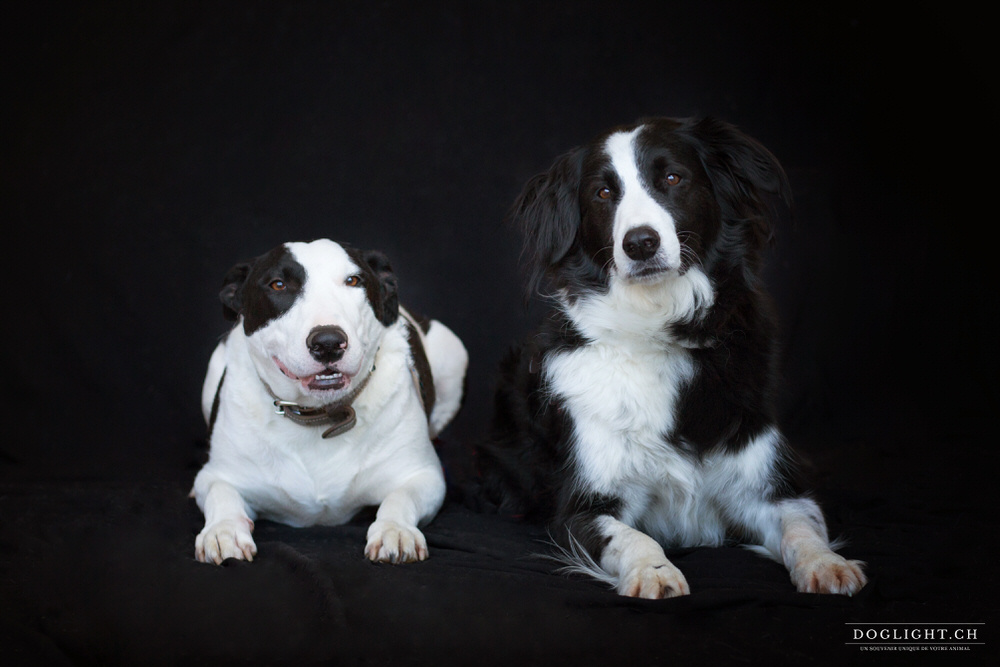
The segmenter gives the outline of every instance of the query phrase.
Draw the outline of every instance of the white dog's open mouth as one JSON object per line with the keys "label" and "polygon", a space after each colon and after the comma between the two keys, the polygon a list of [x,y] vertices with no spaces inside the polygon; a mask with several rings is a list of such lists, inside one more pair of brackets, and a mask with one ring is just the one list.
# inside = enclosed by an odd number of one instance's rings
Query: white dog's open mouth
{"label": "white dog's open mouth", "polygon": [[305,389],[313,391],[331,391],[344,389],[350,382],[350,376],[331,368],[325,369],[318,373],[304,376],[300,376],[293,373],[276,357],[272,357],[281,372],[289,378],[300,383]]}
{"label": "white dog's open mouth", "polygon": [[303,383],[311,390],[338,390],[343,388],[349,383],[349,378],[341,373],[336,371],[331,371],[324,374],[316,374],[308,378],[302,379]]}

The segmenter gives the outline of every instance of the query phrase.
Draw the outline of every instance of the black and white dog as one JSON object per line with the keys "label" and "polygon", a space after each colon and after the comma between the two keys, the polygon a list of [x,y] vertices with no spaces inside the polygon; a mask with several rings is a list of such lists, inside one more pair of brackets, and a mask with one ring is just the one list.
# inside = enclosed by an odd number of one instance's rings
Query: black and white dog
{"label": "black and white dog", "polygon": [[325,239],[306,243],[287,243],[230,270],[220,295],[226,315],[237,323],[213,352],[203,388],[202,406],[210,431],[210,458],[195,479],[192,495],[205,515],[206,525],[195,540],[196,559],[217,564],[228,558],[252,560],[257,550],[251,534],[258,516],[296,526],[344,524],[364,506],[379,506],[367,535],[366,556],[373,561],[398,563],[422,560],[428,556],[426,541],[417,524],[432,519],[444,501],[445,481],[432,441],[459,410],[468,358],[461,341],[439,321],[418,323],[398,305],[396,279],[386,257],[378,251],[363,252]]}
{"label": "black and white dog", "polygon": [[662,546],[719,545],[732,537],[785,564],[798,591],[853,594],[867,583],[860,564],[832,552],[824,519],[815,501],[792,491],[790,453],[775,421],[775,323],[760,276],[763,249],[769,240],[776,204],[789,203],[787,177],[771,152],[730,125],[713,120],[655,118],[612,130],[559,158],[549,171],[530,179],[515,205],[513,217],[524,233],[531,293],[548,283],[556,307],[538,333],[509,354],[502,364],[492,436],[478,453],[486,492],[501,512],[549,521],[557,543],[574,568],[611,583],[620,594],[651,599],[689,594],[686,578],[666,557]]}

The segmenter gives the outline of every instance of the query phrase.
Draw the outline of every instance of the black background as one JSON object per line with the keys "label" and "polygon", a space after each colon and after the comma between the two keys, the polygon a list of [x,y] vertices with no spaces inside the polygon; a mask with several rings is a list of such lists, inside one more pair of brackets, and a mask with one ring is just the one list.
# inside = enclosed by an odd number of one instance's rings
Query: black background
{"label": "black background", "polygon": [[[567,3],[370,2],[34,4],[6,16],[3,41],[4,384],[7,434],[0,445],[3,624],[17,656],[127,664],[153,646],[164,662],[251,658],[444,663],[569,656],[604,664],[617,650],[651,661],[676,657],[766,655],[810,661],[859,657],[844,642],[844,622],[984,622],[994,616],[996,575],[985,559],[995,520],[994,460],[997,389],[995,245],[996,74],[984,19],[955,4],[912,3],[884,8],[867,3],[585,2]],[[193,540],[201,516],[185,496],[204,450],[199,398],[205,363],[225,325],[216,295],[225,270],[284,241],[325,237],[384,250],[393,261],[406,305],[445,321],[463,339],[471,355],[466,407],[444,436],[443,457],[456,484],[468,473],[466,451],[488,424],[493,370],[505,347],[528,331],[540,311],[522,306],[518,240],[503,221],[525,180],[605,128],[649,115],[719,116],[765,143],[786,167],[796,200],[794,217],[782,223],[766,274],[783,319],[783,423],[814,474],[833,529],[850,538],[850,556],[868,560],[874,581],[858,601],[816,601],[790,592],[780,568],[735,549],[675,554],[696,592],[689,600],[647,604],[620,600],[589,582],[560,578],[524,554],[538,550],[533,531],[481,517],[452,501],[429,533],[433,560],[415,568],[377,568],[360,561],[364,522],[337,531],[259,526],[260,562],[218,569],[192,564]],[[288,592],[307,569],[309,596],[329,585],[320,619]],[[981,660],[989,645],[963,657]]]}

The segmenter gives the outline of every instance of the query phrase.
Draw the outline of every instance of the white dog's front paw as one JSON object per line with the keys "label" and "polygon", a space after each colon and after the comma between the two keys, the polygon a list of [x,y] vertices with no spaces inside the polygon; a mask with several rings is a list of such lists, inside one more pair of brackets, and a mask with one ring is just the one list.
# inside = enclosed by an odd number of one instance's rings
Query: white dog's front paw
{"label": "white dog's front paw", "polygon": [[830,550],[798,563],[791,571],[791,579],[799,592],[852,595],[862,589],[868,581],[862,570],[863,562],[855,560],[848,560]]}
{"label": "white dog's front paw", "polygon": [[254,525],[250,519],[224,519],[204,528],[196,538],[195,551],[196,559],[201,562],[211,562],[215,564],[221,564],[226,558],[234,558],[240,560],[252,561],[258,551],[251,535]]}
{"label": "white dog's front paw", "polygon": [[429,556],[425,538],[418,528],[411,526],[405,526],[390,520],[376,520],[370,527],[368,531],[368,540],[365,550],[365,556],[374,562],[385,562],[398,564],[425,560]]}
{"label": "white dog's front paw", "polygon": [[690,594],[690,589],[683,574],[669,560],[661,563],[640,566],[620,578],[617,591],[620,595],[648,599],[660,599],[676,597]]}

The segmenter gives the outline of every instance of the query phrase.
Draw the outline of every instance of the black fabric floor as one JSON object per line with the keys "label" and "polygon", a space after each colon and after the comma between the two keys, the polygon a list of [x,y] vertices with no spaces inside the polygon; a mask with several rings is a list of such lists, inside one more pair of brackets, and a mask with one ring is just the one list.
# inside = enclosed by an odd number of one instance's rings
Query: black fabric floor
{"label": "black fabric floor", "polygon": [[[5,423],[0,441],[0,665],[226,665],[770,665],[920,664],[931,650],[940,665],[998,665],[997,491],[998,309],[995,246],[983,235],[994,217],[997,93],[991,24],[958,3],[784,2],[322,2],[17,2],[0,23],[5,122],[0,124],[0,208],[4,250],[0,362]],[[540,312],[521,301],[520,240],[502,222],[524,183],[564,152],[610,127],[648,116],[715,116],[736,125],[771,149],[789,174],[795,214],[780,223],[764,277],[783,321],[781,419],[788,438],[804,453],[814,489],[845,555],[867,561],[870,584],[854,598],[797,594],[782,567],[739,547],[671,552],[693,592],[680,600],[624,599],[591,580],[564,576],[544,557],[546,532],[476,511],[468,450],[488,427],[496,365],[510,344],[530,331]],[[296,529],[261,521],[256,562],[208,566],[193,559],[202,516],[188,494],[206,436],[198,402],[208,356],[225,328],[216,294],[227,269],[282,242],[320,237],[384,251],[393,262],[405,306],[446,322],[465,342],[471,356],[465,405],[441,443],[453,495],[426,531],[432,557],[424,563],[395,567],[370,564],[363,556],[365,518],[342,527]],[[927,642],[883,635],[886,628],[935,631]]]}
{"label": "black fabric floor", "polygon": [[[366,527],[364,516],[344,527],[296,529],[261,521],[255,533],[260,555],[253,563],[230,561],[216,568],[193,559],[193,540],[203,521],[188,493],[191,476],[132,483],[27,481],[0,486],[0,589],[4,654],[19,664],[59,665],[296,664],[376,665],[647,664],[846,664],[869,660],[878,641],[856,641],[855,628],[907,627],[962,627],[976,630],[978,642],[967,645],[946,664],[991,664],[996,616],[997,575],[985,537],[997,534],[995,514],[976,500],[976,475],[945,465],[934,470],[859,449],[844,452],[818,492],[834,532],[850,540],[842,553],[868,561],[869,586],[853,598],[795,593],[782,566],[737,547],[680,550],[668,553],[691,583],[692,596],[660,602],[621,598],[594,581],[558,575],[546,558],[545,531],[476,512],[453,498],[426,531],[431,559],[405,566],[372,565],[362,555]],[[929,644],[956,652],[946,641]]]}

